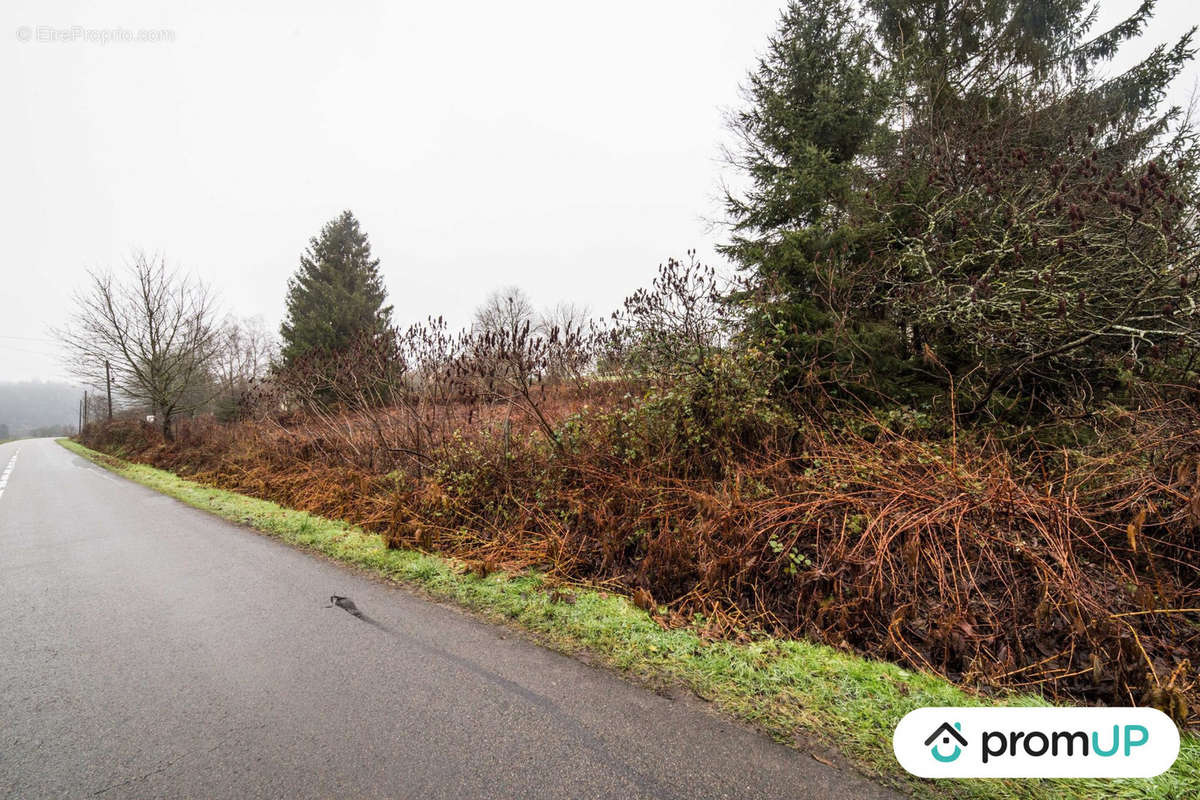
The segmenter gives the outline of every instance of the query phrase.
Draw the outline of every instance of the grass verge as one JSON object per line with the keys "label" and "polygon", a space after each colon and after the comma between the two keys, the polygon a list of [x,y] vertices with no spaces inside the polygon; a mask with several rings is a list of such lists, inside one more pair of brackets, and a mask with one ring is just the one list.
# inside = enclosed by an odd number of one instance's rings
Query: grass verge
{"label": "grass verge", "polygon": [[[163,470],[114,458],[61,438],[60,445],[120,475],[213,514],[386,577],[422,588],[433,597],[461,604],[490,619],[516,624],[553,648],[570,653],[586,652],[590,659],[649,680],[682,685],[731,714],[756,724],[780,741],[793,745],[799,736],[824,740],[838,749],[867,774],[918,797],[1003,798],[1158,798],[1169,800],[1200,797],[1200,736],[1184,735],[1180,757],[1170,771],[1153,779],[1099,780],[921,780],[906,774],[895,761],[891,748],[891,730],[906,712],[922,706],[971,706],[995,704],[937,677],[802,641],[762,638],[747,644],[705,640],[690,629],[665,630],[625,598],[583,588],[575,590],[575,603],[551,602],[538,574],[474,576],[448,558],[417,551],[385,549],[380,537],[350,525],[190,481]],[[1007,705],[1047,705],[1042,698],[1023,694],[1000,701]]]}

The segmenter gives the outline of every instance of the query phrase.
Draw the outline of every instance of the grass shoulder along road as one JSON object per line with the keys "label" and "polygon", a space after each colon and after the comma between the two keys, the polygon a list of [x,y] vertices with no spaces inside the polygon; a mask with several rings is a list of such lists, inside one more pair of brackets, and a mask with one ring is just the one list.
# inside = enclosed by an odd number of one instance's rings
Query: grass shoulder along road
{"label": "grass shoulder along road", "polygon": [[1010,695],[1001,700],[979,697],[941,678],[805,641],[758,637],[747,643],[705,640],[697,633],[704,620],[692,628],[665,629],[628,599],[586,587],[570,587],[572,602],[559,602],[537,573],[475,575],[453,559],[414,550],[388,550],[379,536],[344,523],[180,478],[172,473],[99,453],[70,440],[58,439],[62,446],[120,475],[194,507],[380,576],[420,588],[435,599],[457,603],[488,619],[522,628],[544,645],[600,663],[652,684],[683,686],[729,714],[755,724],[783,743],[804,748],[815,740],[836,748],[863,772],[916,797],[1091,799],[1105,797],[1174,800],[1200,797],[1200,737],[1185,733],[1179,758],[1167,773],[1152,779],[922,780],[904,773],[892,755],[891,730],[906,712],[922,706],[1047,705],[1044,699],[1031,695]]}

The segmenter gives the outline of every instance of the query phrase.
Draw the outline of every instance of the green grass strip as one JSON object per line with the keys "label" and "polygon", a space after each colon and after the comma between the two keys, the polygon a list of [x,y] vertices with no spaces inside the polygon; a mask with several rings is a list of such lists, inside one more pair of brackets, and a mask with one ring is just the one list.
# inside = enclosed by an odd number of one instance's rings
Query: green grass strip
{"label": "green grass strip", "polygon": [[[1160,798],[1170,800],[1200,797],[1200,737],[1184,734],[1180,757],[1170,771],[1153,779],[922,780],[906,774],[895,761],[891,745],[892,730],[904,713],[922,706],[975,706],[997,704],[973,695],[943,679],[804,641],[763,638],[748,644],[706,641],[690,629],[665,630],[625,598],[579,587],[575,604],[551,603],[538,574],[473,576],[451,559],[412,550],[387,550],[379,537],[348,524],[186,480],[171,473],[98,453],[70,440],[60,439],[62,446],[118,474],[205,511],[388,578],[423,588],[432,597],[460,604],[489,619],[517,625],[548,646],[567,653],[587,652],[590,659],[656,683],[681,684],[731,714],[756,724],[782,743],[793,743],[799,734],[820,739],[839,749],[865,773],[918,797],[1007,798]],[[1006,705],[1047,705],[1040,697],[1019,694],[999,701]]]}

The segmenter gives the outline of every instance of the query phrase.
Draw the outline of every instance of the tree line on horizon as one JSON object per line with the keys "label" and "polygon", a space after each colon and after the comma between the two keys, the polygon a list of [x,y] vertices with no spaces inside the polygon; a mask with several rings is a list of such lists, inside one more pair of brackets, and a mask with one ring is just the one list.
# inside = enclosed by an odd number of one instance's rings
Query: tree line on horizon
{"label": "tree line on horizon", "polygon": [[0,381],[0,441],[15,438],[70,435],[75,433],[77,428],[77,416],[81,389],[77,386],[61,381]]}
{"label": "tree line on horizon", "polygon": [[[86,384],[104,393],[110,386],[117,397],[117,406],[153,417],[166,437],[172,437],[172,421],[182,414],[212,413],[219,419],[233,419],[262,382],[318,358],[343,353],[362,341],[395,335],[378,259],[373,256],[369,238],[348,209],[324,225],[317,236],[312,237],[286,290],[286,315],[276,336],[258,319],[219,318],[215,292],[196,277],[174,269],[161,257],[138,253],[123,271],[91,272],[88,288],[76,294],[74,312],[69,324],[55,333],[72,355],[70,369]],[[561,303],[538,315],[524,290],[510,285],[493,291],[476,311],[471,330],[506,330],[514,335],[531,325],[545,336],[554,326],[581,327],[587,312],[572,303]],[[106,416],[101,397],[89,405],[89,418],[94,421]]]}
{"label": "tree line on horizon", "polygon": [[[773,391],[782,396],[817,382],[859,402],[928,406],[950,391],[968,419],[1015,419],[1031,413],[1084,413],[1108,401],[1127,402],[1138,386],[1194,386],[1200,344],[1196,194],[1200,150],[1193,121],[1184,109],[1163,106],[1166,88],[1194,56],[1192,29],[1114,77],[1102,71],[1125,43],[1140,36],[1154,13],[1149,1],[1108,30],[1094,32],[1095,10],[1082,0],[1046,0],[1035,5],[1009,0],[954,5],[898,0],[792,0],[781,14],[778,30],[745,85],[746,104],[729,118],[737,140],[728,160],[748,178],[748,189],[725,193],[730,236],[720,251],[739,269],[735,286],[720,293],[720,348],[768,354],[774,365]],[[347,210],[313,237],[288,285],[277,354],[265,332],[217,323],[210,289],[153,258],[138,257],[124,281],[100,272],[76,299],[77,315],[60,335],[74,354],[77,374],[96,386],[105,362],[120,393],[154,410],[168,436],[173,415],[210,405],[223,392],[227,414],[254,379],[348,349],[363,336],[399,336],[369,238]],[[519,289],[494,294],[472,329],[517,317],[506,344],[493,345],[509,355],[519,336],[547,342],[559,330],[584,328],[583,312],[563,305],[560,320],[537,319]],[[681,291],[690,276],[676,266],[658,277]]]}

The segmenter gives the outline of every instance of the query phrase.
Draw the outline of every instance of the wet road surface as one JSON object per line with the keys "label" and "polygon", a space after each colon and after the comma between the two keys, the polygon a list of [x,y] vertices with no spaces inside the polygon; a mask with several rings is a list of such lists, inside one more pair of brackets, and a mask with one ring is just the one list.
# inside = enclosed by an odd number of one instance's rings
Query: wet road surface
{"label": "wet road surface", "polygon": [[[201,512],[109,473],[46,439],[0,445],[0,469],[18,453],[0,500],[0,796],[11,798],[82,797],[275,798],[476,797],[865,798],[894,796],[850,771],[835,769],[710,712],[700,701],[664,697],[449,608]],[[351,598],[362,619],[330,597]]]}

